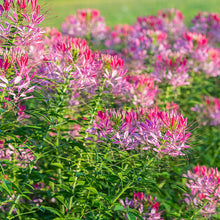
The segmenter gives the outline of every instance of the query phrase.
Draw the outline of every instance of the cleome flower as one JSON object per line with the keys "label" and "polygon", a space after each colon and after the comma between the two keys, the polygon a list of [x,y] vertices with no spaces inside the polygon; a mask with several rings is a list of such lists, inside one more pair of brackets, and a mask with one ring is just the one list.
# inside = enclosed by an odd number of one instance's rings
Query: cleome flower
{"label": "cleome flower", "polygon": [[[129,200],[126,196],[125,200],[121,199],[120,202],[125,209],[131,208],[129,209],[134,209],[138,210],[140,215],[143,219],[150,220],[163,220],[163,218],[161,218],[161,212],[159,212],[159,204],[156,197],[154,198],[151,197],[151,195],[147,196],[142,193],[144,192],[139,192],[135,193],[135,191],[133,194],[134,198]],[[126,214],[124,215],[125,219],[129,219],[128,218]],[[136,219],[138,219],[137,216]]]}
{"label": "cleome flower", "polygon": [[4,52],[0,55],[0,91],[2,91],[5,96],[5,97],[9,97],[11,99],[16,103],[23,101],[21,100],[32,98],[31,92],[33,92],[35,88],[31,83],[34,76],[35,76],[36,72],[33,71],[33,67],[28,65],[28,58],[29,60],[27,53],[23,54],[18,51],[19,52],[14,52],[12,48],[8,53]]}
{"label": "cleome flower", "polygon": [[173,8],[169,9],[165,9],[160,11],[158,11],[158,16],[161,20],[163,24],[165,31],[169,34],[171,38],[175,38],[178,37],[179,34],[181,34],[186,31],[187,28],[186,27],[184,23],[184,17],[182,13],[180,11]]}
{"label": "cleome flower", "polygon": [[40,5],[37,5],[37,0],[30,0],[32,1],[26,0],[4,0],[4,4],[0,5],[0,18],[6,20],[0,26],[0,39],[4,45],[11,46],[15,46],[19,47],[30,46],[33,42],[37,42],[41,40],[42,29],[37,26],[44,20],[44,16],[40,14]]}
{"label": "cleome flower", "polygon": [[191,28],[192,31],[206,35],[208,38],[209,43],[214,44],[219,43],[220,41],[220,15],[216,13],[199,12],[193,19],[192,21],[193,25]]}
{"label": "cleome flower", "polygon": [[99,43],[99,41],[104,40],[106,36],[108,29],[108,28],[105,23],[104,18],[100,16],[100,12],[98,10],[94,9],[81,9],[83,10],[78,10],[76,15],[72,15],[68,17],[66,17],[65,21],[62,25],[62,30],[63,34],[73,37],[90,38],[87,40],[91,40],[94,43]]}
{"label": "cleome flower", "polygon": [[154,71],[151,75],[159,82],[164,81],[171,84],[174,87],[178,87],[184,85],[188,85],[189,83],[189,76],[187,72],[188,68],[187,65],[187,61],[186,57],[182,56],[181,54],[177,53],[168,52],[167,55],[158,55],[154,67]]}
{"label": "cleome flower", "polygon": [[[0,159],[3,161],[7,161],[5,160],[11,161],[15,161],[16,166],[23,167],[27,167],[29,163],[35,159],[35,158],[32,152],[23,145],[19,145],[16,147],[14,147],[11,143],[7,144],[4,142],[6,142],[5,140],[1,140],[0,143]],[[3,166],[6,166],[6,164],[3,164]]]}
{"label": "cleome flower", "polygon": [[37,82],[46,89],[52,92],[58,85],[67,84],[66,93],[70,94],[70,104],[73,105],[79,104],[79,102],[86,99],[89,100],[102,86],[103,93],[107,93],[112,94],[119,100],[128,98],[128,100],[133,99],[129,94],[131,85],[127,81],[125,76],[126,70],[124,67],[124,61],[118,57],[96,51],[92,51],[88,46],[85,40],[78,38],[72,38],[68,36],[62,36],[62,34],[54,30],[48,30],[48,35],[43,39],[48,46],[44,48],[43,62],[38,66],[38,75],[41,79]]}
{"label": "cleome flower", "polygon": [[185,202],[189,205],[193,206],[194,208],[199,209],[202,215],[207,217],[211,217],[211,215],[216,214],[216,208],[220,206],[220,172],[219,174],[217,167],[216,169],[212,168],[208,168],[204,166],[201,166],[197,165],[193,170],[193,172],[189,171],[185,174],[183,176],[187,178],[188,178],[186,185],[189,188],[190,192],[189,194],[184,194],[185,198]]}
{"label": "cleome flower", "polygon": [[155,83],[153,77],[146,76],[143,74],[141,75],[133,75],[127,76],[127,81],[132,85],[130,89],[130,93],[132,94],[134,98],[134,102],[133,102],[135,106],[139,106],[145,108],[153,105],[155,97],[159,91],[157,87],[153,84]]}
{"label": "cleome flower", "polygon": [[88,132],[97,136],[97,142],[105,142],[115,144],[123,150],[136,150],[140,149],[145,150],[150,150],[156,152],[162,156],[169,155],[175,157],[181,155],[185,155],[184,150],[188,148],[187,141],[191,134],[186,132],[187,128],[187,118],[185,118],[175,110],[168,112],[163,111],[159,111],[158,108],[148,110],[146,113],[142,110],[126,112],[122,110],[115,111],[114,109],[109,111],[105,110],[105,112],[99,111],[94,121],[92,129],[88,130]]}
{"label": "cleome flower", "polygon": [[202,97],[202,104],[200,105],[197,104],[195,107],[191,108],[192,111],[197,111],[195,112],[199,113],[199,119],[198,117],[200,124],[205,125],[209,124],[209,125],[213,126],[217,126],[220,125],[220,101],[218,98],[214,97],[204,96],[206,97]]}

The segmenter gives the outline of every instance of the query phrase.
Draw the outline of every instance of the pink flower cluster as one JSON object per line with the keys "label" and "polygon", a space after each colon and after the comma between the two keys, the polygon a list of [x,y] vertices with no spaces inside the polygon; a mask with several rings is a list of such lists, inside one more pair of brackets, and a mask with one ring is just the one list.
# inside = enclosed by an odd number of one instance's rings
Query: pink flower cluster
{"label": "pink flower cluster", "polygon": [[142,111],[135,112],[131,110],[130,112],[110,110],[110,112],[104,111],[104,113],[101,111],[98,112],[98,116],[96,116],[92,129],[88,130],[88,132],[97,135],[98,141],[110,143],[118,145],[121,149],[126,150],[136,150],[141,149],[146,151],[151,150],[157,153],[162,156],[169,155],[174,157],[182,155],[185,155],[184,151],[188,148],[187,142],[191,134],[187,132],[187,118],[185,118],[175,110],[168,112],[163,111],[159,111],[158,108],[154,108],[147,111],[146,113]]}
{"label": "pink flower cluster", "polygon": [[27,53],[23,55],[20,50],[12,49],[9,51],[3,52],[0,56],[0,91],[2,91],[5,95],[5,97],[7,97],[11,99],[16,103],[20,102],[25,99],[31,98],[31,92],[33,92],[36,86],[32,86],[31,81],[36,73],[37,72],[34,72],[32,67],[28,65],[28,58],[29,60]]}
{"label": "pink flower cluster", "polygon": [[199,12],[197,16],[196,15],[192,21],[193,25],[191,28],[192,31],[206,35],[211,43],[215,44],[220,42],[220,15],[216,13]]}
{"label": "pink flower cluster", "polygon": [[187,30],[187,28],[184,23],[184,17],[182,13],[180,11],[173,8],[169,9],[165,9],[158,12],[158,16],[162,21],[164,30],[170,35],[172,39],[174,39],[180,35]]}
{"label": "pink flower cluster", "polygon": [[[117,54],[123,57],[126,66],[129,70],[129,76],[132,71],[136,73],[141,73],[146,72],[150,73],[158,79],[164,79],[173,86],[176,87],[189,84],[190,72],[204,72],[208,76],[217,77],[220,73],[220,61],[219,50],[213,42],[213,39],[218,39],[219,37],[219,15],[215,14],[201,15],[193,20],[194,26],[189,29],[184,25],[183,16],[179,10],[170,9],[159,11],[157,16],[152,16],[138,17],[136,22],[132,25],[116,25],[113,30],[106,31],[103,37],[104,43],[108,50],[113,54]],[[80,22],[83,11],[78,12],[79,16],[73,16],[75,21]],[[93,30],[97,32],[93,37],[100,43],[98,31],[94,28]],[[201,22],[202,22],[209,27],[200,29],[208,31],[199,31]],[[172,65],[167,65],[165,60],[172,59]],[[86,28],[83,29],[90,28],[90,24],[85,23]],[[77,34],[77,30],[76,29],[73,36],[82,36]],[[173,64],[180,68],[173,68]],[[164,59],[158,59],[158,57],[162,57]],[[64,34],[68,34],[65,30]],[[87,17],[90,18],[91,14]]]}
{"label": "pink flower cluster", "polygon": [[[129,200],[126,196],[126,199],[124,200],[121,199],[120,202],[125,209],[131,208],[129,209],[134,209],[138,210],[141,217],[145,220],[163,220],[163,218],[161,216],[161,212],[159,212],[159,204],[156,197],[154,198],[153,199],[150,195],[148,196],[144,195],[143,192],[139,192],[135,193],[134,191],[134,198]],[[125,218],[128,219],[127,215],[125,213]],[[137,216],[136,219],[138,219]]]}
{"label": "pink flower cluster", "polygon": [[18,121],[22,121],[30,116],[25,114],[25,110],[26,106],[22,102],[27,99],[32,98],[32,92],[37,89],[33,84],[33,79],[36,73],[36,63],[32,58],[29,52],[31,46],[39,44],[42,38],[43,30],[37,26],[44,20],[44,16],[40,14],[40,7],[37,3],[37,0],[5,0],[0,6],[0,18],[2,21],[0,25],[0,91],[2,92],[1,99],[4,110],[13,110],[16,114]]}
{"label": "pink flower cluster", "polygon": [[187,178],[188,178],[186,185],[189,188],[190,192],[189,194],[185,194],[185,202],[189,205],[191,205],[197,209],[199,209],[201,214],[204,216],[209,217],[214,214],[216,214],[216,208],[220,206],[220,173],[216,167],[216,169],[212,168],[208,168],[204,166],[201,166],[197,165],[193,170],[193,172],[189,171],[188,170],[187,175],[182,175]]}
{"label": "pink flower cluster", "polygon": [[127,81],[132,85],[130,88],[130,92],[132,96],[133,94],[133,102],[135,106],[139,106],[146,107],[152,106],[154,103],[155,95],[159,92],[157,86],[155,86],[155,80],[147,75],[142,74],[140,75],[128,75],[127,77]]}
{"label": "pink flower cluster", "polygon": [[156,80],[160,82],[163,81],[169,82],[174,88],[180,86],[184,85],[188,85],[189,83],[188,78],[189,80],[189,76],[187,72],[187,59],[181,55],[177,53],[170,53],[167,55],[159,55],[157,56],[157,60],[155,62],[154,71],[152,74]]}
{"label": "pink flower cluster", "polygon": [[100,16],[100,12],[98,10],[94,9],[88,9],[84,10],[77,10],[77,14],[66,17],[65,21],[62,25],[62,32],[66,35],[68,35],[72,37],[77,37],[88,38],[88,40],[90,40],[94,43],[97,41],[104,40],[108,29],[105,23],[104,18]]}
{"label": "pink flower cluster", "polygon": [[[137,93],[135,90],[137,83],[127,80],[127,72],[124,66],[124,61],[118,57],[97,51],[92,52],[85,41],[78,38],[63,37],[61,33],[53,29],[51,30],[47,30],[47,34],[43,40],[42,44],[32,45],[31,55],[32,57],[32,52],[40,53],[39,58],[40,56],[42,60],[38,68],[38,78],[41,77],[36,81],[43,87],[47,88],[47,95],[49,91],[53,91],[53,88],[59,84],[68,84],[68,88],[65,89],[71,96],[70,104],[75,105],[79,104],[82,98],[88,100],[93,96],[98,89],[102,88],[104,94],[113,94],[116,100],[116,103],[126,102],[131,101],[145,107],[151,106],[158,91],[153,79],[148,79],[149,83],[145,81],[142,83],[144,88]],[[47,48],[43,46],[47,44]],[[132,89],[133,93],[129,93]]]}
{"label": "pink flower cluster", "polygon": [[68,85],[65,91],[70,94],[71,98],[70,103],[74,105],[78,104],[83,97],[89,100],[95,93],[97,89],[103,86],[103,89],[106,94],[110,92],[117,97],[127,97],[130,86],[125,77],[126,71],[123,66],[123,61],[115,56],[106,55],[99,52],[94,52],[90,50],[85,40],[74,38],[63,37],[57,34],[55,35],[49,35],[45,39],[49,48],[45,48],[45,52],[43,56],[43,62],[39,68],[38,74],[42,80],[38,80],[39,83],[49,91],[53,91],[53,87],[60,85]]}
{"label": "pink flower cluster", "polygon": [[[14,160],[16,165],[18,166],[25,167],[32,161],[34,160],[34,156],[32,152],[28,149],[24,149],[26,148],[22,145],[19,145],[18,148],[16,148],[10,144],[10,143],[6,145],[5,142],[5,140],[1,140],[0,143],[0,159],[3,160],[7,160],[11,161]],[[3,166],[5,166],[4,163]]]}
{"label": "pink flower cluster", "polygon": [[195,111],[198,113],[200,122],[202,125],[206,125],[209,124],[212,126],[216,126],[220,125],[220,99],[214,97],[204,96],[206,97],[202,97],[202,103],[203,104],[199,105],[198,104],[190,110]]}
{"label": "pink flower cluster", "polygon": [[175,50],[188,57],[188,66],[189,70],[196,72],[203,72],[207,74],[207,76],[217,77],[220,73],[220,50],[211,46],[210,45],[208,40],[205,35],[200,34],[202,33],[189,32],[185,32],[182,37],[177,40],[173,46]]}
{"label": "pink flower cluster", "polygon": [[44,20],[44,16],[40,14],[40,5],[37,5],[37,0],[27,0],[29,1],[23,0],[4,0],[4,4],[0,5],[0,17],[1,21],[3,16],[5,20],[0,26],[0,41],[5,45],[10,45],[22,47],[27,46],[31,46],[32,42],[36,42],[41,39],[42,29],[37,26]]}

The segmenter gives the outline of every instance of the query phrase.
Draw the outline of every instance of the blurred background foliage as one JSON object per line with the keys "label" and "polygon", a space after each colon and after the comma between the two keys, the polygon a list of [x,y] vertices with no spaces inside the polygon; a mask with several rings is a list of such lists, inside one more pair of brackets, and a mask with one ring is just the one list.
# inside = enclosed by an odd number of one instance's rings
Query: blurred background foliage
{"label": "blurred background foliage", "polygon": [[131,24],[135,21],[138,16],[149,15],[156,15],[159,10],[167,8],[174,8],[178,9],[182,12],[185,17],[185,21],[188,25],[192,18],[200,11],[204,11],[211,12],[220,13],[220,0],[186,0],[182,1],[174,0],[39,0],[39,4],[44,5],[43,10],[48,13],[47,19],[43,22],[43,26],[55,27],[59,29],[66,16],[76,13],[77,9],[90,8],[99,10],[101,14],[105,19],[107,25],[112,26],[119,24]]}

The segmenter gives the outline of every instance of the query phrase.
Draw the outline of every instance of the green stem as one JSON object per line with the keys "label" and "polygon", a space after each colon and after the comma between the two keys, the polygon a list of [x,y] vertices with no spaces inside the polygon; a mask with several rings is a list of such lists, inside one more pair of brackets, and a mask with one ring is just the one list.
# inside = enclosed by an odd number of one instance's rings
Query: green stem
{"label": "green stem", "polygon": [[[9,217],[11,215],[15,207],[19,200],[20,196],[19,194],[16,198],[14,203],[11,208],[9,212]],[[10,217],[9,219],[11,219]]]}
{"label": "green stem", "polygon": [[130,186],[132,183],[131,181],[128,185],[127,183],[127,186],[124,188],[122,190],[116,197],[112,202],[112,205],[108,208],[111,209],[114,204],[118,199],[126,190],[130,188]]}
{"label": "green stem", "polygon": [[[72,187],[73,187],[72,190],[72,194],[74,194],[76,185],[78,178],[79,177],[76,177]],[[80,156],[79,162],[77,166],[77,170],[75,171],[80,172],[81,160],[81,153]],[[70,197],[69,205],[68,209],[70,210],[72,206],[72,204],[73,196]]]}
{"label": "green stem", "polygon": [[1,96],[1,102],[3,102],[4,97],[6,88],[5,87]]}

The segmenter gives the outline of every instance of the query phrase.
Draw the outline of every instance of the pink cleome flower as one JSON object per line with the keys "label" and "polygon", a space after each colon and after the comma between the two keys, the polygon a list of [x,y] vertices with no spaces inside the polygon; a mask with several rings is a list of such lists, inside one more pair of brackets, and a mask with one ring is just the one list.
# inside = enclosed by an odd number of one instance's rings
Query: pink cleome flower
{"label": "pink cleome flower", "polygon": [[[121,199],[120,202],[125,209],[129,208],[138,210],[139,213],[142,218],[146,220],[163,220],[163,218],[161,216],[161,212],[159,212],[159,204],[156,197],[154,198],[153,199],[150,195],[148,196],[144,195],[143,192],[139,192],[135,193],[135,191],[133,194],[134,198],[129,200],[126,196],[125,200]],[[127,215],[125,213],[124,217],[127,219],[128,219]],[[137,217],[136,219],[138,219]]]}
{"label": "pink cleome flower", "polygon": [[68,35],[72,37],[79,37],[86,38],[89,36],[90,40],[94,43],[99,43],[99,41],[104,40],[106,36],[108,29],[108,28],[105,23],[104,18],[100,16],[100,12],[98,10],[94,9],[81,9],[83,10],[78,10],[76,15],[72,15],[68,17],[66,17],[65,21],[62,25],[62,30],[63,34]]}
{"label": "pink cleome flower", "polygon": [[159,111],[158,108],[148,110],[146,113],[142,110],[126,112],[122,110],[115,111],[114,109],[109,111],[105,110],[104,112],[100,111],[98,112],[98,116],[96,116],[92,129],[88,130],[89,133],[97,135],[98,142],[107,142],[118,145],[121,149],[126,150],[136,150],[140,149],[145,150],[150,150],[156,152],[160,155],[163,156],[167,155],[175,157],[181,155],[185,155],[184,150],[190,147],[186,144],[191,134],[187,132],[187,118],[182,117],[182,114],[178,114],[176,110],[170,111],[172,112]]}
{"label": "pink cleome flower", "polygon": [[186,185],[189,188],[190,192],[189,194],[184,194],[185,196],[185,201],[187,205],[191,205],[195,208],[200,210],[200,212],[203,216],[210,217],[212,216],[210,215],[216,214],[216,208],[220,206],[220,172],[219,174],[217,167],[216,169],[212,168],[208,168],[204,166],[201,166],[197,165],[193,170],[193,172],[189,171],[188,171],[186,176],[186,174],[182,175],[187,178],[188,178]]}
{"label": "pink cleome flower", "polygon": [[204,96],[206,97],[202,97],[202,104],[198,105],[198,104],[190,110],[198,112],[199,118],[199,123],[203,125],[205,125],[209,124],[212,126],[216,126],[220,125],[220,101],[218,98],[214,97]]}

